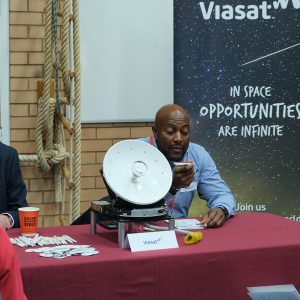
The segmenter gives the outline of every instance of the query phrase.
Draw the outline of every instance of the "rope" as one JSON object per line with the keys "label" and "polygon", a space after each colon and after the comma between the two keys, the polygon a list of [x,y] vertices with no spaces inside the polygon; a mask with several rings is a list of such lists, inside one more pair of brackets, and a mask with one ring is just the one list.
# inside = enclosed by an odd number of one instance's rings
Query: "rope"
{"label": "rope", "polygon": [[56,114],[59,115],[61,106],[60,105],[60,97],[59,93],[60,87],[59,88],[58,68],[58,19],[58,0],[52,0],[52,9],[53,25],[54,45],[54,55],[55,59],[54,64],[54,70],[55,86],[56,106]]}
{"label": "rope", "polygon": [[38,165],[41,166],[42,170],[48,171],[50,170],[50,166],[46,160],[44,152],[43,136],[43,132],[47,131],[48,137],[46,143],[46,149],[51,149],[53,141],[53,133],[50,129],[54,125],[50,125],[51,120],[53,120],[52,115],[53,109],[49,107],[55,103],[49,99],[47,102],[46,100],[50,94],[51,79],[52,73],[52,68],[51,64],[52,56],[51,52],[52,46],[51,36],[52,13],[52,1],[47,0],[45,15],[45,26],[46,30],[45,35],[45,56],[44,79],[43,93],[38,103],[38,111],[36,129],[36,142],[38,161]]}
{"label": "rope", "polygon": [[[67,98],[70,104],[70,91],[69,93],[70,86],[68,70],[69,66],[69,23],[70,5],[70,1],[64,1],[62,20],[62,75],[64,86],[64,93]],[[66,165],[64,169],[70,179],[70,182],[74,183],[72,179],[73,157],[69,161],[69,173]],[[65,208],[64,201],[60,206],[61,211],[60,220],[70,223],[71,219],[71,215],[69,210],[69,217],[67,221],[64,217]],[[72,207],[73,193],[73,187],[69,189],[67,194],[68,198],[69,206]],[[70,137],[70,153],[73,153],[73,133]],[[70,188],[70,183],[69,186]]]}
{"label": "rope", "polygon": [[[74,123],[74,139],[72,134],[73,130],[72,126],[66,128],[70,131],[70,154],[66,150],[65,135],[61,120],[64,119],[61,113],[62,99],[59,93],[60,90],[58,72],[59,68],[58,51],[58,0],[47,0],[45,14],[45,53],[44,82],[42,94],[38,102],[38,111],[36,127],[36,141],[37,155],[18,155],[21,161],[37,162],[37,166],[41,168],[43,172],[48,172],[54,168],[55,192],[55,196],[56,202],[60,202],[60,220],[62,225],[67,224],[64,218],[65,200],[65,182],[62,175],[62,169],[68,178],[70,207],[69,218],[71,221],[80,216],[80,184],[81,162],[81,134],[80,111],[80,56],[79,33],[79,4],[78,0],[65,0],[64,3],[62,29],[63,30],[62,41],[62,70],[64,87],[64,91],[67,101],[70,105],[71,122]],[[51,82],[54,68],[55,90],[55,99],[51,97]],[[67,159],[71,167],[69,171],[67,169]]]}
{"label": "rope", "polygon": [[74,193],[74,197],[72,207],[72,218],[73,220],[79,217],[80,213],[80,184],[81,162],[81,131],[80,108],[80,46],[79,23],[79,0],[73,0],[74,24],[74,70],[76,75],[75,80],[75,91],[74,106],[75,104],[74,125],[75,130],[74,133],[74,182],[75,186]]}
{"label": "rope", "polygon": [[[61,148],[65,148],[65,144],[64,131],[61,123],[57,118],[60,114],[61,110],[60,94],[59,92],[60,90],[58,74],[58,67],[59,63],[58,58],[58,0],[52,0],[52,15],[53,35],[54,43],[53,47],[54,59],[53,57],[54,63],[54,69],[55,91],[55,109],[56,117],[54,120],[54,140]],[[59,203],[65,203],[63,188],[64,181],[62,175],[61,166],[57,164],[54,167],[55,194],[55,201]],[[65,157],[61,157],[61,162],[65,162]],[[60,212],[61,214],[64,212]]]}
{"label": "rope", "polygon": [[[58,121],[56,120],[54,114],[57,109],[57,100],[50,98],[50,94],[52,73],[52,31],[51,33],[52,25],[52,15],[55,9],[55,1],[47,0],[45,16],[45,25],[46,29],[45,40],[45,47],[46,51],[45,58],[44,85],[42,97],[39,99],[36,132],[36,144],[37,148],[38,164],[45,173],[51,170],[51,166],[58,164],[68,157],[61,136],[61,131],[57,130],[55,136],[53,128]],[[46,144],[44,150],[43,136],[46,136]],[[60,202],[61,198],[56,192],[56,200]],[[56,86],[56,93],[60,92]],[[57,144],[53,144],[54,140],[56,140]],[[58,186],[59,184],[57,178],[56,179]],[[56,81],[58,81],[58,72]],[[57,52],[55,58],[57,60]],[[58,64],[56,63],[56,69]]]}
{"label": "rope", "polygon": [[[70,121],[73,123],[74,118],[72,116],[73,112],[74,98],[74,77],[70,78],[70,70],[74,70],[73,64],[71,63],[73,56],[72,38],[73,34],[72,28],[74,23],[70,17],[71,13],[71,5],[70,1],[64,1],[62,32],[62,68],[64,87],[64,91],[67,96],[69,100],[69,106]],[[72,220],[72,200],[74,197],[74,190],[75,189],[71,188],[68,193],[69,207],[69,224]],[[69,178],[72,178],[72,185],[73,183],[73,158],[69,162]],[[73,134],[70,137],[70,153],[73,153],[74,141]],[[70,86],[70,79],[72,83]]]}
{"label": "rope", "polygon": [[70,223],[80,215],[80,184],[81,162],[81,134],[80,111],[80,73],[79,28],[79,6],[77,0],[64,0],[62,36],[62,70],[64,86],[64,93],[68,100],[69,105],[70,119],[71,123],[74,123],[74,135],[71,135],[70,140],[70,151],[73,155],[72,159],[69,160],[70,168],[69,176],[72,178],[71,183],[74,184],[74,189],[69,190],[70,205],[69,218]]}
{"label": "rope", "polygon": [[37,155],[19,155],[19,160],[22,162],[37,162],[38,158]]}
{"label": "rope", "polygon": [[[37,161],[37,166],[41,168],[43,172],[47,172],[54,168],[55,192],[55,200],[60,203],[60,220],[63,225],[65,224],[64,214],[65,204],[65,183],[62,173],[62,168],[65,174],[69,174],[67,179],[70,189],[68,194],[70,202],[70,221],[76,218],[80,215],[80,181],[81,161],[80,157],[81,149],[80,99],[80,62],[79,39],[79,4],[77,0],[64,0],[63,18],[62,55],[62,69],[65,95],[70,106],[71,116],[73,115],[73,106],[75,111],[72,118],[72,122],[74,118],[74,139],[72,135],[73,128],[67,128],[71,134],[70,141],[70,153],[66,152],[65,138],[63,126],[61,121],[63,117],[61,113],[62,99],[59,94],[60,90],[58,72],[59,68],[58,51],[58,0],[47,0],[46,4],[45,19],[45,55],[44,82],[43,91],[38,103],[38,112],[36,128],[36,139],[37,155],[25,156],[20,156],[21,161]],[[51,82],[54,68],[55,90],[55,99],[51,98]],[[70,171],[67,170],[67,160],[69,161],[70,167]],[[70,17],[73,12],[74,18]]]}
{"label": "rope", "polygon": [[64,89],[65,96],[69,99],[70,99],[70,80],[68,72],[69,64],[69,42],[69,26],[70,6],[70,1],[64,1],[63,11],[62,30],[62,75],[63,79]]}

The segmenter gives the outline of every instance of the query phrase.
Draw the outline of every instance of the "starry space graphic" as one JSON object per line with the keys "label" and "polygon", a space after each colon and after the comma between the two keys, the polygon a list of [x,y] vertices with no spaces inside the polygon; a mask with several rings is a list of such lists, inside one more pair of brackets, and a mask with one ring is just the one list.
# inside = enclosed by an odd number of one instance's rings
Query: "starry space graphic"
{"label": "starry space graphic", "polygon": [[[271,19],[265,21],[260,14],[258,20],[226,20],[214,18],[214,11],[210,20],[203,19],[198,0],[174,0],[174,71],[175,103],[184,106],[191,115],[192,141],[200,144],[206,148],[213,158],[221,174],[232,190],[240,206],[250,204],[248,211],[259,211],[260,205],[266,205],[267,211],[288,217],[300,217],[300,121],[297,117],[283,118],[282,116],[269,118],[235,118],[222,115],[218,118],[200,115],[201,107],[214,103],[221,103],[224,107],[247,102],[255,104],[264,103],[283,103],[287,106],[300,103],[300,44],[300,9],[295,9],[291,1],[286,9],[268,9]],[[239,134],[235,136],[217,136],[221,126],[237,126],[238,130],[245,125],[282,125],[282,136],[244,137]],[[271,86],[271,95],[266,98],[259,96],[248,98],[242,93],[236,97],[230,96],[230,87],[237,86],[247,86]],[[262,1],[252,0],[240,1],[234,0],[216,0],[214,4],[245,5],[260,5]],[[203,1],[207,8],[210,1]]]}

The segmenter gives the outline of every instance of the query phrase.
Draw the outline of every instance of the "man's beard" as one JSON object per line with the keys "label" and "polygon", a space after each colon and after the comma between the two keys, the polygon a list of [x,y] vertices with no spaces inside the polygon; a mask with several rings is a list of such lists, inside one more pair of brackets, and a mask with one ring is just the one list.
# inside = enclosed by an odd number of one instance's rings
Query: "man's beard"
{"label": "man's beard", "polygon": [[161,146],[160,148],[160,143],[157,141],[156,140],[157,147],[162,154],[166,157],[169,162],[178,162],[182,161],[183,158],[186,152],[187,148],[185,150],[185,147],[182,147],[182,155],[174,157],[169,154],[170,150],[171,152],[172,146],[168,147],[168,149],[167,150],[163,150]]}

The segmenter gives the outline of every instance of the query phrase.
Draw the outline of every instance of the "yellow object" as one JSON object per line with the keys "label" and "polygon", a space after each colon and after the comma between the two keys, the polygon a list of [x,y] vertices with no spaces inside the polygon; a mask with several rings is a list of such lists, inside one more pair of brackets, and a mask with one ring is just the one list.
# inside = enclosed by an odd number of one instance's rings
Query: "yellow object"
{"label": "yellow object", "polygon": [[186,235],[185,235],[184,239],[184,243],[187,244],[194,244],[201,240],[202,240],[202,232],[198,231],[199,232],[192,232]]}

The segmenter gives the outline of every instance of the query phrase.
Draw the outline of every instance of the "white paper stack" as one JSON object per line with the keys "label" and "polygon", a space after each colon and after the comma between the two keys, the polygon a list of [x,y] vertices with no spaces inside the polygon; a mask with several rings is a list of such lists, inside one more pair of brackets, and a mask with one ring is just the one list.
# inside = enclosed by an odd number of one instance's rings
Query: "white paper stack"
{"label": "white paper stack", "polygon": [[247,288],[249,296],[250,296],[252,300],[296,300],[300,299],[300,295],[293,284],[289,284],[285,285],[279,285],[267,286],[249,287]]}
{"label": "white paper stack", "polygon": [[176,219],[175,222],[175,227],[179,229],[185,230],[202,229],[204,228],[202,224],[201,224],[199,220],[195,219]]}

